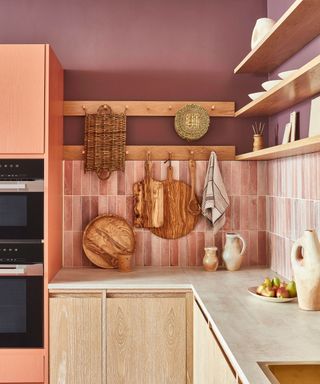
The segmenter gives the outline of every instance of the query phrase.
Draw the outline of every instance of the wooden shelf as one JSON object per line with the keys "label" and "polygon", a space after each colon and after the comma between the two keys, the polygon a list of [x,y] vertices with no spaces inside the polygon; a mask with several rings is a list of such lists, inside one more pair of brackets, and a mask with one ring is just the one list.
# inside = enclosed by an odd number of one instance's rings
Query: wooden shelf
{"label": "wooden shelf", "polygon": [[[235,160],[235,146],[191,146],[126,146],[126,160],[145,160],[147,157],[147,153],[150,152],[151,160],[167,160],[169,157],[169,153],[172,153],[172,160],[189,160],[191,156],[191,151],[193,151],[194,160],[208,160],[211,152],[215,151],[219,160]],[[83,146],[64,146],[64,160],[83,160]]]}
{"label": "wooden shelf", "polygon": [[64,101],[64,116],[84,116],[86,111],[89,113],[95,113],[100,105],[108,104],[112,109],[112,110],[118,113],[126,112],[126,116],[175,116],[178,110],[187,104],[196,104],[201,106],[206,109],[211,117],[234,117],[235,107],[235,103],[232,101]]}
{"label": "wooden shelf", "polygon": [[319,0],[297,0],[277,22],[270,33],[263,39],[258,46],[249,53],[235,69],[233,73],[268,73],[272,71],[305,46],[309,42],[320,34],[320,7]]}
{"label": "wooden shelf", "polygon": [[320,54],[318,56],[302,67],[290,77],[286,79],[257,99],[251,102],[236,112],[234,116],[239,117],[268,116],[275,114],[293,106],[315,95],[320,92]]}
{"label": "wooden shelf", "polygon": [[236,160],[270,160],[287,157],[305,154],[316,152],[320,151],[320,135],[316,136],[299,140],[286,144],[276,146],[263,149],[258,151],[242,154],[236,156]]}

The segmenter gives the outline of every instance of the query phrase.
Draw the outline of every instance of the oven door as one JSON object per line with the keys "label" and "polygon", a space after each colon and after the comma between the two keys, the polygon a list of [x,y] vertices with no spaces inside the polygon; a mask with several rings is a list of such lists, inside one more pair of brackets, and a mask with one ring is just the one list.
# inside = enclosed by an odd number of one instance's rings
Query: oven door
{"label": "oven door", "polygon": [[[17,268],[13,276],[0,276],[0,348],[37,348],[43,347],[43,276],[16,276],[22,269]],[[8,268],[8,275],[10,273]]]}
{"label": "oven door", "polygon": [[0,239],[2,240],[6,239],[37,240],[43,240],[43,221],[44,209],[43,192],[5,192],[0,188]]}

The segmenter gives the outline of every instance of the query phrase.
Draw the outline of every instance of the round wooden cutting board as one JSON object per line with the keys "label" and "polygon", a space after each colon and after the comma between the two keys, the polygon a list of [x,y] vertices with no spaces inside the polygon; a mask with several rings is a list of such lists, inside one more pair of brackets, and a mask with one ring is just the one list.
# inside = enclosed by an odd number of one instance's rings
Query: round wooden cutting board
{"label": "round wooden cutting board", "polygon": [[83,248],[86,255],[92,263],[102,268],[118,268],[118,255],[130,255],[134,252],[135,246],[135,240],[133,231],[130,225],[121,217],[114,215],[101,215],[92,220],[85,229],[83,236]]}
{"label": "round wooden cutting board", "polygon": [[171,239],[179,238],[186,235],[193,230],[198,220],[198,214],[195,215],[190,213],[188,209],[189,203],[191,196],[191,186],[181,181],[175,180],[173,178],[173,169],[169,165],[167,179],[163,181],[164,193],[163,199],[164,217],[164,222],[162,227],[158,228],[150,228],[151,232],[162,238]]}

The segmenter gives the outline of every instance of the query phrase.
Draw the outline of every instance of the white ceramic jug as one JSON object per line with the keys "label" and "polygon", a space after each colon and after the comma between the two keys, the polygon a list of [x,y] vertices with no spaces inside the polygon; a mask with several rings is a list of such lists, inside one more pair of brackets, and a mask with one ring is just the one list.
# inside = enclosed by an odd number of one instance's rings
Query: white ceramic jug
{"label": "white ceramic jug", "polygon": [[304,310],[320,310],[320,244],[316,232],[313,230],[306,230],[301,238],[294,243],[291,254],[291,261],[296,284],[299,307]]}
{"label": "white ceramic jug", "polygon": [[222,256],[224,262],[226,267],[230,271],[235,271],[239,269],[241,265],[243,258],[244,253],[246,249],[246,245],[245,241],[239,234],[235,233],[226,233],[226,241]]}
{"label": "white ceramic jug", "polygon": [[269,18],[261,18],[256,21],[256,22],[255,26],[253,30],[251,42],[251,49],[254,49],[272,29],[275,23],[275,21]]}

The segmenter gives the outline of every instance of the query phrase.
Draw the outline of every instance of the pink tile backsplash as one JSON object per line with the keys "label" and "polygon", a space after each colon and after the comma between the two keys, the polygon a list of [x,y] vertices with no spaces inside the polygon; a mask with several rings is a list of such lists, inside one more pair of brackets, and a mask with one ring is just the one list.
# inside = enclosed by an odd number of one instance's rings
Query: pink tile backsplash
{"label": "pink tile backsplash", "polygon": [[[229,161],[220,163],[221,172],[230,198],[230,206],[227,212],[225,227],[214,237],[211,226],[202,215],[195,229],[188,235],[182,238],[174,240],[168,240],[159,238],[144,229],[135,229],[136,239],[136,248],[134,256],[134,264],[141,266],[157,265],[162,266],[192,266],[201,265],[205,246],[218,245],[220,259],[226,231],[234,231],[242,234],[248,244],[244,265],[266,265],[266,237],[265,233],[266,221],[265,209],[267,202],[265,194],[258,195],[258,190],[262,192],[262,186],[259,175],[265,174],[266,166],[261,166],[255,162],[241,162]],[[108,181],[100,181],[94,173],[84,174],[82,161],[65,161],[64,166],[65,177],[64,184],[64,266],[86,266],[91,265],[82,250],[81,241],[83,230],[90,220],[101,214],[116,214],[122,216],[131,224],[133,220],[133,208],[132,185],[144,177],[144,161],[127,161],[125,172],[114,172]],[[173,161],[174,178],[190,183],[188,161]],[[201,197],[206,173],[207,161],[197,161],[196,194]],[[159,179],[166,178],[167,164],[156,160],[153,164],[153,177]]]}
{"label": "pink tile backsplash", "polygon": [[[316,229],[320,236],[320,153],[315,153],[265,162],[260,162],[258,166],[259,172],[261,171],[262,178],[267,180],[266,213],[266,227],[267,255],[271,268],[275,271],[288,278],[293,278],[290,259],[291,249],[294,241],[300,237],[305,229]],[[259,195],[263,191],[259,189]]]}

